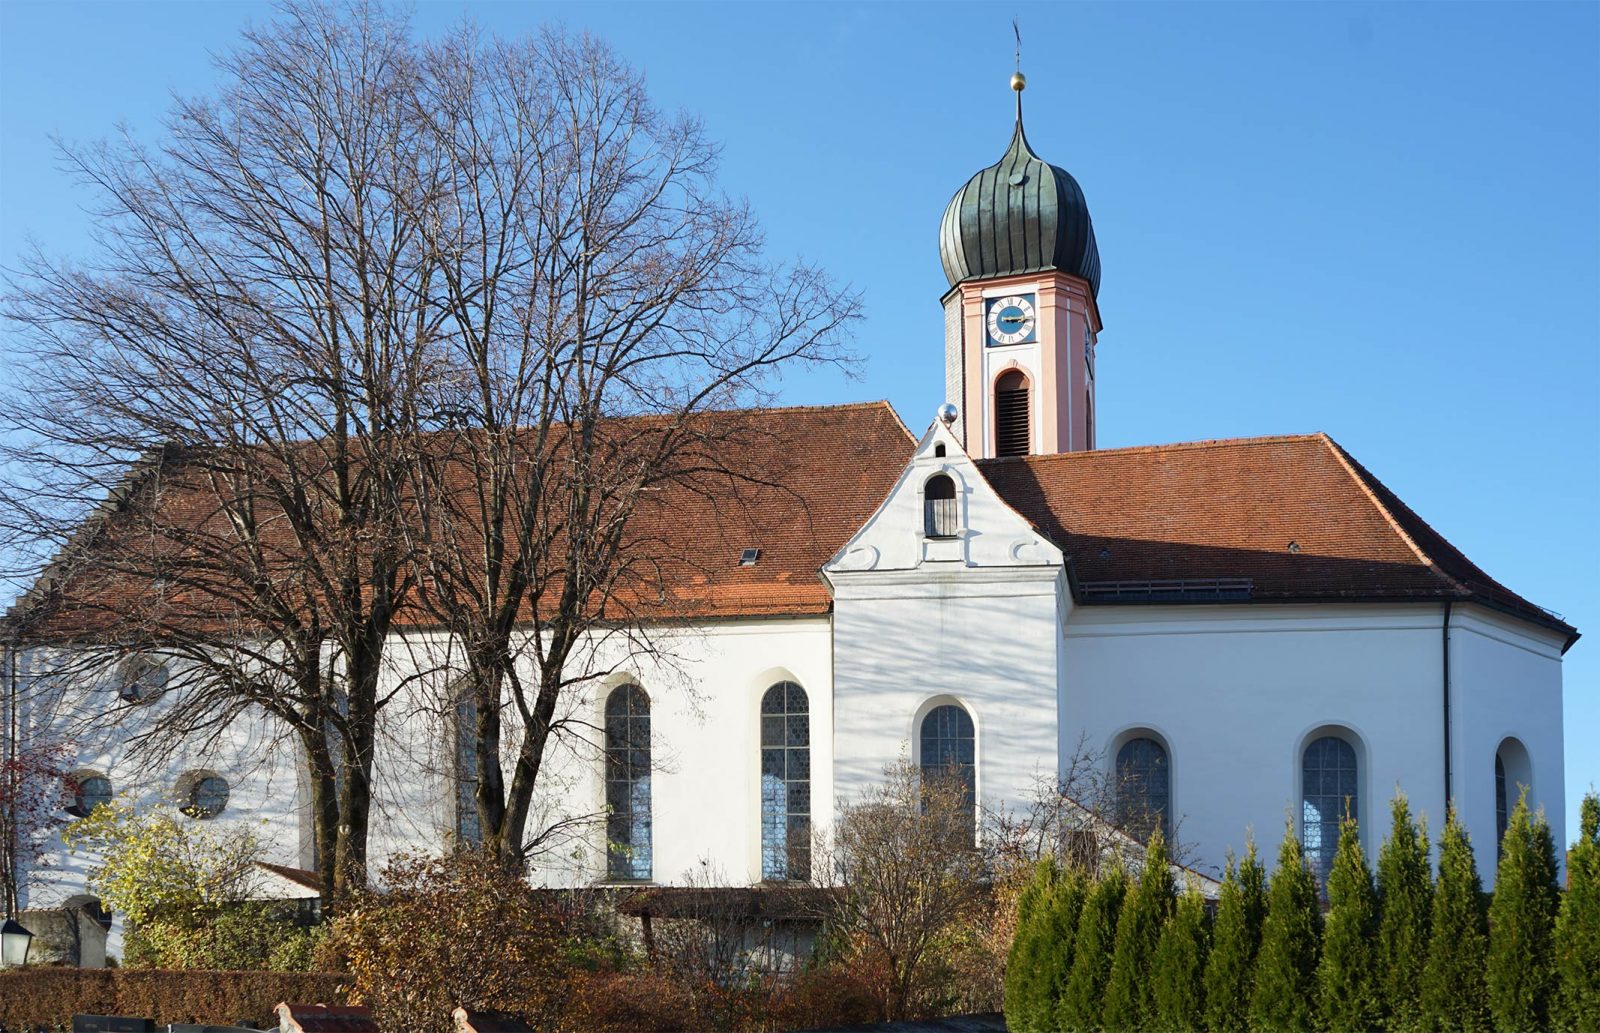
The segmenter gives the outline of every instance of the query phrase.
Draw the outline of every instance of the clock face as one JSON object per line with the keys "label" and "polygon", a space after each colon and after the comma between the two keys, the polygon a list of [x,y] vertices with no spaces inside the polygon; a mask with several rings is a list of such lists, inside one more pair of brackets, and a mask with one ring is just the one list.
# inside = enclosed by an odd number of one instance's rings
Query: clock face
{"label": "clock face", "polygon": [[1024,343],[1033,340],[1036,323],[1036,313],[1032,295],[1014,295],[992,299],[989,303],[987,327],[990,344],[1002,346]]}

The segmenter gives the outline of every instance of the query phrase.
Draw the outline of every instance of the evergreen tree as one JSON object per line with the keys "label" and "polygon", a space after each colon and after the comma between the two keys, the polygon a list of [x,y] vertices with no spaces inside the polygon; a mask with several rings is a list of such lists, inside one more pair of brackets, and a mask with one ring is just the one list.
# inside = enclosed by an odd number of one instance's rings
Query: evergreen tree
{"label": "evergreen tree", "polygon": [[1376,894],[1371,873],[1367,865],[1356,820],[1347,814],[1341,825],[1338,844],[1328,882],[1329,911],[1326,920],[1321,959],[1317,975],[1322,1028],[1332,1033],[1365,1033],[1378,1027],[1381,1013],[1376,962],[1378,915]]}
{"label": "evergreen tree", "polygon": [[1556,961],[1559,981],[1558,1020],[1561,1027],[1574,1033],[1600,1033],[1600,796],[1591,790],[1582,800],[1579,838],[1568,854],[1568,885],[1556,925]]}
{"label": "evergreen tree", "polygon": [[1265,876],[1252,839],[1242,862],[1236,867],[1230,858],[1220,893],[1210,952],[1205,973],[1205,1026],[1215,1033],[1243,1033],[1247,1030],[1254,969],[1265,912]]}
{"label": "evergreen tree", "polygon": [[1260,950],[1257,957],[1250,1012],[1251,1027],[1267,1033],[1293,1033],[1314,1030],[1316,1021],[1316,974],[1322,921],[1315,878],[1305,862],[1303,850],[1291,826],[1286,827],[1276,867],[1270,881]]}
{"label": "evergreen tree", "polygon": [[1469,838],[1452,808],[1448,812],[1440,844],[1439,876],[1431,905],[1429,943],[1421,990],[1421,1026],[1424,1030],[1481,1033],[1489,1029],[1485,979],[1488,937],[1481,888]]}
{"label": "evergreen tree", "polygon": [[1062,1030],[1085,1033],[1099,1029],[1103,1010],[1103,995],[1109,975],[1111,957],[1119,915],[1128,892],[1129,880],[1119,863],[1114,862],[1093,886],[1084,902],[1074,942],[1072,967],[1065,991],[1057,1008],[1057,1027]]}
{"label": "evergreen tree", "polygon": [[1553,949],[1554,922],[1560,901],[1553,839],[1542,809],[1535,815],[1529,812],[1524,791],[1508,822],[1489,912],[1489,947],[1487,982],[1490,1011],[1495,1027],[1503,1033],[1514,1033],[1547,1027],[1555,981]]}
{"label": "evergreen tree", "polygon": [[1042,975],[1047,957],[1055,945],[1049,943],[1045,935],[1049,906],[1058,873],[1053,859],[1038,862],[1018,898],[1016,926],[1005,969],[1003,1007],[1008,1027],[1021,1033],[1044,1028],[1037,1023],[1037,1002],[1044,996]]}
{"label": "evergreen tree", "polygon": [[1151,834],[1137,887],[1125,900],[1117,925],[1115,946],[1107,988],[1103,1024],[1106,1030],[1131,1031],[1144,1028],[1153,1013],[1153,987],[1151,963],[1164,924],[1174,907],[1174,884],[1162,832],[1159,827]]}
{"label": "evergreen tree", "polygon": [[1391,831],[1379,854],[1377,880],[1380,921],[1378,937],[1378,967],[1381,993],[1388,1016],[1386,1026],[1393,1033],[1415,1033],[1421,1023],[1421,981],[1426,962],[1431,901],[1433,891],[1426,826],[1413,821],[1405,795],[1397,793],[1391,805]]}
{"label": "evergreen tree", "polygon": [[1204,902],[1198,891],[1192,885],[1179,899],[1173,913],[1163,927],[1152,962],[1153,995],[1154,999],[1151,1028],[1170,1031],[1198,1030],[1204,1027],[1204,978],[1207,943]]}
{"label": "evergreen tree", "polygon": [[1056,1012],[1067,985],[1072,969],[1076,931],[1090,886],[1086,873],[1078,866],[1070,866],[1059,877],[1049,897],[1043,933],[1044,940],[1048,945],[1041,974],[1040,993],[1035,1010],[1028,1017],[1036,1025],[1027,1027],[1053,1030],[1056,1025]]}

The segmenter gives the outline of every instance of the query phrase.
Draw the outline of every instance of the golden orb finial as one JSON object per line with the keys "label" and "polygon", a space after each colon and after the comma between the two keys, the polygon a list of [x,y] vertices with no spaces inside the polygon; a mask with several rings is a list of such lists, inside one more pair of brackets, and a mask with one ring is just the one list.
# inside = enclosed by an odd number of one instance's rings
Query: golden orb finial
{"label": "golden orb finial", "polygon": [[1010,81],[1012,89],[1020,93],[1026,86],[1026,79],[1023,73],[1017,71],[1012,76]]}

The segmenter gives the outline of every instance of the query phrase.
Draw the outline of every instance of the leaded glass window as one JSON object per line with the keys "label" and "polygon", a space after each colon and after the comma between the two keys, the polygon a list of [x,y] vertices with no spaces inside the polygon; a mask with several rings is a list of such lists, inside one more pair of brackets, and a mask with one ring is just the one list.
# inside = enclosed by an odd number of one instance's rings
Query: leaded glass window
{"label": "leaded glass window", "polygon": [[79,817],[86,817],[101,805],[110,803],[113,797],[112,783],[107,777],[96,774],[79,775],[70,785],[72,792],[67,809],[69,813]]}
{"label": "leaded glass window", "polygon": [[607,699],[605,710],[605,765],[607,817],[607,870],[609,878],[647,880],[652,874],[650,701],[644,689],[628,683],[614,689]]}
{"label": "leaded glass window", "polygon": [[956,778],[962,785],[965,805],[971,820],[975,822],[976,793],[975,728],[972,719],[964,708],[953,704],[944,704],[931,709],[923,718],[920,730],[920,768],[924,778]]}
{"label": "leaded glass window", "polygon": [[1497,858],[1503,850],[1503,843],[1508,824],[1509,809],[1508,805],[1506,769],[1503,754],[1497,750],[1494,767],[1495,777],[1496,831]]}
{"label": "leaded glass window", "polygon": [[811,802],[809,702],[804,688],[793,682],[781,682],[770,687],[762,697],[760,719],[762,877],[766,880],[807,880],[811,874]]}
{"label": "leaded glass window", "polygon": [[1336,736],[1323,736],[1311,742],[1304,751],[1302,772],[1302,836],[1307,863],[1318,879],[1319,886],[1325,886],[1337,850],[1341,822],[1347,813],[1352,818],[1359,820],[1358,767],[1355,749],[1349,742]]}
{"label": "leaded glass window", "polygon": [[1126,831],[1144,842],[1159,825],[1164,834],[1169,834],[1168,816],[1170,811],[1170,771],[1166,748],[1158,741],[1149,737],[1136,737],[1124,743],[1118,751],[1115,762],[1117,783],[1115,788],[1118,807],[1118,823]]}
{"label": "leaded glass window", "polygon": [[214,775],[206,775],[192,779],[184,795],[181,810],[190,817],[205,820],[218,816],[226,809],[230,796],[230,785],[224,778]]}

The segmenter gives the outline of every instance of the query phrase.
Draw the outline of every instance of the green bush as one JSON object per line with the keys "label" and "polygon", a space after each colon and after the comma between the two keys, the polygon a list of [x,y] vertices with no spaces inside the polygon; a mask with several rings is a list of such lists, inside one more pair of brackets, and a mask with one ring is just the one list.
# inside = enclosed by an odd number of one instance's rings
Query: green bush
{"label": "green bush", "polygon": [[1211,947],[1204,978],[1206,1027],[1215,1033],[1243,1033],[1248,1027],[1254,968],[1266,909],[1265,874],[1251,838],[1243,859],[1236,867],[1230,858],[1220,893]]}
{"label": "green bush", "polygon": [[1048,859],[1038,863],[1018,899],[1018,916],[1011,947],[1007,957],[1004,987],[1004,1012],[1009,1029],[1022,1033],[1046,1028],[1050,1002],[1046,972],[1047,958],[1061,950],[1059,941],[1053,941],[1047,928],[1058,871],[1055,861]]}
{"label": "green bush", "polygon": [[1591,791],[1582,799],[1579,837],[1568,854],[1568,886],[1557,921],[1555,954],[1558,973],[1557,1020],[1561,1027],[1574,1033],[1600,1033],[1600,796]]}
{"label": "green bush", "polygon": [[1393,1033],[1415,1033],[1421,1026],[1421,984],[1427,956],[1429,917],[1433,890],[1426,828],[1413,820],[1405,794],[1397,793],[1391,804],[1391,831],[1378,856],[1377,890],[1380,913],[1377,960],[1381,995],[1388,1013],[1387,1028]]}
{"label": "green bush", "polygon": [[1257,959],[1250,1012],[1252,1028],[1269,1033],[1309,1031],[1316,1027],[1316,976],[1321,928],[1321,915],[1315,878],[1306,865],[1301,845],[1289,825],[1285,830],[1276,868],[1270,880],[1261,946]]}
{"label": "green bush", "polygon": [[1431,905],[1429,946],[1421,986],[1420,1025],[1427,1030],[1479,1033],[1489,1028],[1485,976],[1488,937],[1481,888],[1469,838],[1452,807],[1448,813],[1440,844],[1439,877]]}
{"label": "green bush", "polygon": [[1207,934],[1204,901],[1192,885],[1178,900],[1172,914],[1163,926],[1152,961],[1153,1005],[1151,1028],[1177,1031],[1201,1029],[1204,1021],[1204,978],[1207,947]]}
{"label": "green bush", "polygon": [[1525,789],[1510,817],[1503,844],[1489,916],[1489,946],[1487,984],[1490,1013],[1496,1028],[1505,1033],[1547,1028],[1555,985],[1554,950],[1554,924],[1560,900],[1553,840],[1542,810],[1536,816],[1528,811]]}
{"label": "green bush", "polygon": [[1365,1033],[1378,1027],[1381,1014],[1376,963],[1378,916],[1376,893],[1355,819],[1347,815],[1341,825],[1340,836],[1328,884],[1329,910],[1326,917],[1322,954],[1317,973],[1321,1023],[1327,1033]]}
{"label": "green bush", "polygon": [[1120,864],[1114,862],[1109,871],[1101,876],[1093,886],[1084,902],[1075,937],[1072,966],[1068,982],[1057,1009],[1057,1028],[1072,1031],[1099,1030],[1102,1018],[1104,991],[1109,977],[1111,958],[1119,916],[1129,888],[1129,879]]}
{"label": "green bush", "polygon": [[1174,885],[1162,831],[1158,826],[1151,836],[1136,889],[1125,899],[1118,921],[1115,944],[1106,993],[1103,1028],[1118,1031],[1131,1031],[1144,1028],[1152,1017],[1154,1008],[1151,964],[1162,929],[1174,906]]}

